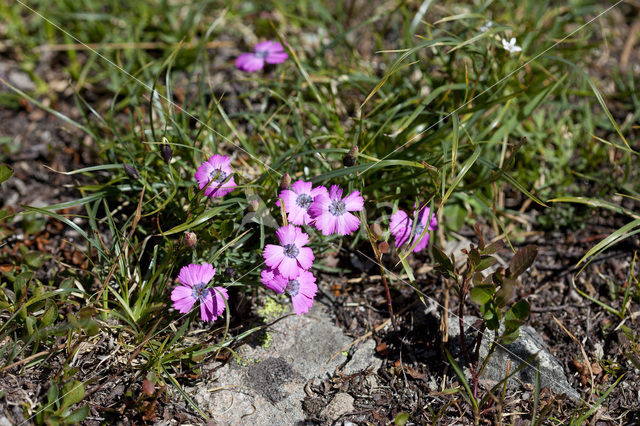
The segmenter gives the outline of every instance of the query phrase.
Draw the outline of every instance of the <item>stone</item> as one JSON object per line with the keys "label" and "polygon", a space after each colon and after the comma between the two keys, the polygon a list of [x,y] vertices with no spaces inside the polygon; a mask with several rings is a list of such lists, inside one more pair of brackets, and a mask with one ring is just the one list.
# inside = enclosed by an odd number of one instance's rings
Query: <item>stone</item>
{"label": "stone", "polygon": [[327,418],[331,421],[336,421],[340,417],[345,414],[350,413],[354,411],[354,399],[351,395],[341,392],[336,394],[328,405],[322,410],[321,415]]}
{"label": "stone", "polygon": [[369,339],[358,346],[353,353],[348,363],[344,366],[343,371],[344,374],[349,375],[355,374],[369,369],[374,373],[382,366],[382,359],[377,357],[375,349],[376,347],[376,343],[374,339]]}
{"label": "stone", "polygon": [[302,316],[291,315],[276,323],[267,330],[269,346],[244,344],[237,350],[238,358],[215,370],[220,364],[203,365],[203,371],[215,371],[210,383],[201,383],[194,387],[185,389],[204,413],[220,425],[235,424],[249,424],[253,426],[283,424],[293,424],[306,420],[302,405],[306,396],[305,387],[309,381],[333,375],[337,367],[345,362],[345,357],[341,354],[329,361],[332,356],[352,340],[332,323],[332,318],[317,302],[310,312]]}
{"label": "stone", "polygon": [[[535,386],[536,374],[536,363],[539,363],[540,373],[540,388],[545,387],[556,393],[565,395],[575,400],[581,400],[580,395],[568,382],[562,364],[547,350],[543,339],[533,328],[524,324],[520,329],[520,336],[510,344],[497,347],[489,360],[481,378],[488,386],[493,386],[504,379],[509,361],[511,362],[510,371],[515,371],[524,362],[534,357],[528,366],[524,367],[508,380],[508,387],[518,386],[518,381]],[[459,320],[452,318],[449,322],[449,344],[453,355],[462,360],[464,356],[461,352],[459,341]],[[481,360],[485,359],[489,351],[491,341],[493,336],[493,332],[485,331],[479,353]],[[470,316],[464,318],[465,328],[468,329],[478,322],[478,318]],[[465,340],[470,351],[473,343],[471,337],[473,333],[469,332],[464,334],[469,337]],[[465,368],[465,373],[469,372]]]}

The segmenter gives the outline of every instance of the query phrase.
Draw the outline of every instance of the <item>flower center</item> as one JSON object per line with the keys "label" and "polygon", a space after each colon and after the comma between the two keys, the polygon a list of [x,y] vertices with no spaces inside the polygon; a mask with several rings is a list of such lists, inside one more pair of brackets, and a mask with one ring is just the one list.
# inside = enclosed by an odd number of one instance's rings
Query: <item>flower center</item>
{"label": "flower center", "polygon": [[209,180],[213,180],[213,181],[218,183],[222,182],[226,179],[227,175],[223,170],[219,169],[215,169],[210,172],[209,176]]}
{"label": "flower center", "polygon": [[285,289],[288,294],[293,297],[297,295],[299,291],[300,285],[298,281],[296,280],[289,280],[289,281]]}
{"label": "flower center", "polygon": [[415,230],[415,236],[418,237],[422,234],[425,228],[426,227],[422,224],[420,223],[416,225]]}
{"label": "flower center", "polygon": [[306,194],[301,194],[297,197],[296,202],[296,204],[300,207],[306,210],[309,208],[313,201],[313,200],[310,195]]}
{"label": "flower center", "polygon": [[334,200],[330,205],[328,209],[328,210],[331,214],[335,216],[339,216],[343,215],[346,211],[346,207],[344,202],[341,200]]}
{"label": "flower center", "polygon": [[202,301],[206,295],[208,291],[206,287],[207,283],[201,283],[194,285],[192,288],[192,297],[198,300]]}
{"label": "flower center", "polygon": [[296,258],[299,253],[299,249],[294,245],[296,244],[285,244],[283,248],[284,255],[290,258]]}
{"label": "flower center", "polygon": [[269,52],[268,50],[256,50],[254,53],[254,54],[257,58],[264,59],[268,56]]}

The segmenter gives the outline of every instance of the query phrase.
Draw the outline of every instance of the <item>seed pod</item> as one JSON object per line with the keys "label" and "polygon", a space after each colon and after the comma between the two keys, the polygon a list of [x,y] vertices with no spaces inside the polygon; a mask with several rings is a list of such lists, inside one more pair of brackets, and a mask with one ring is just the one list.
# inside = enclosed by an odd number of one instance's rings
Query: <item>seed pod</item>
{"label": "seed pod", "polygon": [[127,164],[124,164],[123,166],[126,174],[131,178],[134,179],[138,180],[140,177],[135,167],[131,165]]}
{"label": "seed pod", "polygon": [[161,155],[165,163],[169,164],[170,160],[172,159],[173,153],[171,148],[169,144],[165,143],[161,146]]}
{"label": "seed pod", "polygon": [[287,173],[285,173],[282,177],[280,183],[280,188],[281,190],[285,190],[289,188],[291,184],[291,178],[289,174]]}
{"label": "seed pod", "polygon": [[357,156],[358,156],[358,146],[356,145],[355,144],[343,158],[343,165],[346,167],[350,167],[355,165]]}
{"label": "seed pod", "polygon": [[389,244],[385,241],[379,242],[378,249],[381,254],[385,254],[389,252],[390,248]]}
{"label": "seed pod", "polygon": [[190,248],[194,247],[197,243],[197,237],[195,233],[190,231],[185,231],[187,232],[184,232],[184,245]]}

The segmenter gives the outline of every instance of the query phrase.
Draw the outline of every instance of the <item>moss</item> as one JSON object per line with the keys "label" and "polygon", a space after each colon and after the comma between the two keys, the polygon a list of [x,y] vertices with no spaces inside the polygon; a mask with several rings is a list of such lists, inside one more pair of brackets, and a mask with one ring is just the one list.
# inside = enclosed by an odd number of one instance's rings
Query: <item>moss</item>
{"label": "moss", "polygon": [[270,297],[265,300],[264,306],[257,311],[260,317],[263,318],[264,322],[269,322],[281,316],[286,312],[286,308],[274,298]]}

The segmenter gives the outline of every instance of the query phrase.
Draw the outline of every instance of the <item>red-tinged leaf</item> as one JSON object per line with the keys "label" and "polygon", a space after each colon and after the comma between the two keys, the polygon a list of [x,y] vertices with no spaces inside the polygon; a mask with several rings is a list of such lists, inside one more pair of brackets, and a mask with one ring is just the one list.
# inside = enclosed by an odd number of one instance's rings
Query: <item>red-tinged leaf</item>
{"label": "red-tinged leaf", "polygon": [[522,274],[524,271],[532,265],[537,255],[537,246],[530,245],[521,249],[515,254],[510,263],[509,268],[509,277],[515,278]]}

